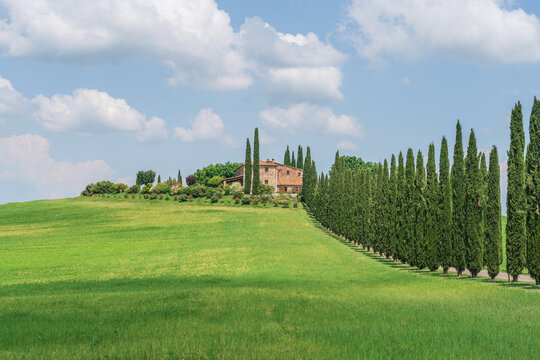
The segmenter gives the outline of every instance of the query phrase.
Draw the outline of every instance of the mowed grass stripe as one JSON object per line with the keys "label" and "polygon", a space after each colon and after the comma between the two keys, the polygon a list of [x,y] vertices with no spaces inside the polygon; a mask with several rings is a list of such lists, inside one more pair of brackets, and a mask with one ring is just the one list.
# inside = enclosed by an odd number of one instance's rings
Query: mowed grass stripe
{"label": "mowed grass stripe", "polygon": [[537,292],[486,284],[476,281],[447,279],[439,276],[422,276],[392,267],[350,249],[318,229],[302,209],[202,206],[195,203],[79,198],[0,206],[0,358],[207,358],[216,359],[319,358],[534,358],[540,350],[536,334],[540,334],[540,296]]}

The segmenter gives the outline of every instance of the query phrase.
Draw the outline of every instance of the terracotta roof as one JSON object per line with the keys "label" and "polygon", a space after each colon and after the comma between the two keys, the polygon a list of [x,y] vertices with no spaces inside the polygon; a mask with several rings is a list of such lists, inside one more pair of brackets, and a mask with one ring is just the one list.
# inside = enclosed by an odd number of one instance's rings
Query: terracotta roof
{"label": "terracotta roof", "polygon": [[[284,165],[284,164],[273,161],[269,161],[269,160],[267,161],[259,161],[259,166],[284,166],[289,167],[295,169],[302,170],[303,172],[303,169],[298,168],[288,165]],[[238,169],[245,165],[244,163],[237,168]],[[251,163],[253,166],[253,161]]]}
{"label": "terracotta roof", "polygon": [[234,180],[243,179],[244,176],[243,175],[240,175],[231,177],[227,178],[224,178],[223,181],[230,181]]}

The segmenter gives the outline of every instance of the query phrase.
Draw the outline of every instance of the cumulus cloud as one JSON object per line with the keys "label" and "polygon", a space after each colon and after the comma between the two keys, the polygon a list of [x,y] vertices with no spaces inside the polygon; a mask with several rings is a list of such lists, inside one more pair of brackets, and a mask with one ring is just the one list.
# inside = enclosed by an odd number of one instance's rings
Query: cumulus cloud
{"label": "cumulus cloud", "polygon": [[431,55],[447,55],[470,61],[507,63],[540,62],[540,20],[533,14],[528,14],[524,10],[508,8],[506,2],[498,0],[354,0],[348,11],[349,20],[353,25],[353,39],[360,55],[371,60],[375,64],[383,62],[390,57],[401,57],[409,59],[420,58]]}
{"label": "cumulus cloud", "polygon": [[342,140],[337,144],[337,148],[340,150],[357,151],[358,149],[357,145],[351,141],[347,140]]}
{"label": "cumulus cloud", "polygon": [[77,196],[86,184],[97,181],[110,178],[114,173],[104,160],[97,160],[75,163],[54,160],[49,153],[49,141],[42,136],[31,134],[22,135],[0,138],[0,181],[8,181],[13,180],[26,183],[35,189],[40,196],[51,198]]}
{"label": "cumulus cloud", "polygon": [[263,123],[270,127],[292,133],[296,133],[300,131],[307,131],[350,136],[360,138],[365,138],[367,133],[363,125],[358,122],[356,118],[346,115],[335,115],[330,107],[314,105],[307,103],[300,103],[286,108],[276,107],[271,107],[260,112],[260,117]]}
{"label": "cumulus cloud", "polygon": [[236,89],[248,87],[252,79],[245,73],[246,65],[241,54],[237,49],[238,36],[231,27],[229,15],[224,10],[219,10],[214,0],[183,1],[169,0],[138,0],[130,1],[120,0],[98,1],[38,0],[2,0],[9,17],[0,21],[0,53],[6,56],[32,58],[80,63],[115,62],[133,58],[148,58],[168,65],[173,73],[170,81],[210,88],[225,89]]}
{"label": "cumulus cloud", "polygon": [[212,109],[202,109],[193,120],[190,121],[191,124],[191,128],[176,127],[174,130],[174,136],[183,142],[215,141],[218,141],[229,146],[239,146],[238,142],[233,138],[225,134],[225,125],[220,116],[212,111]]}
{"label": "cumulus cloud", "polygon": [[0,121],[3,120],[23,117],[29,114],[29,108],[31,110],[31,105],[29,100],[13,88],[13,87],[10,81],[0,76]]}

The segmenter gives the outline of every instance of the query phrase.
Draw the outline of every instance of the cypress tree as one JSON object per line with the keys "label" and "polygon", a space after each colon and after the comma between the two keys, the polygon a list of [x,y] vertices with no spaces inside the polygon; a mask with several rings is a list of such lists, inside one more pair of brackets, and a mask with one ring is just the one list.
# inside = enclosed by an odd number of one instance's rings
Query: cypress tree
{"label": "cypress tree", "polygon": [[398,177],[396,165],[396,159],[393,153],[391,159],[389,185],[388,190],[389,194],[388,195],[389,201],[388,205],[389,231],[390,252],[394,260],[397,261],[398,247],[398,233],[397,235],[398,227],[398,209],[399,205],[398,200]]}
{"label": "cypress tree", "polygon": [[296,167],[296,161],[294,151],[292,153],[291,163],[289,164],[293,167]]}
{"label": "cypress tree", "polygon": [[260,164],[259,145],[259,141],[258,128],[255,128],[254,139],[253,162],[253,178],[252,193],[255,195],[259,194],[260,176]]}
{"label": "cypress tree", "polygon": [[386,258],[390,258],[390,220],[389,216],[390,212],[389,193],[389,171],[388,162],[385,158],[384,163],[382,177],[380,200],[380,214],[381,224],[379,232],[380,236],[380,254],[385,254]]}
{"label": "cypress tree", "polygon": [[306,152],[306,157],[304,162],[304,166],[302,186],[302,200],[309,206],[311,206],[310,200],[310,194],[311,186],[309,182],[310,171],[311,163],[311,158],[310,149],[308,145]]}
{"label": "cypress tree", "polygon": [[371,218],[372,204],[371,202],[372,198],[371,196],[372,192],[371,188],[372,184],[372,179],[370,171],[365,171],[364,178],[364,182],[365,186],[364,191],[364,216],[363,223],[364,221],[363,227],[364,231],[363,238],[363,244],[368,251],[370,250],[371,242],[372,229],[371,224]]}
{"label": "cypress tree", "polygon": [[245,164],[244,170],[245,174],[244,175],[244,193],[246,194],[250,194],[251,192],[252,169],[251,154],[251,148],[249,140],[247,137],[246,142],[246,146],[245,161],[244,166]]}
{"label": "cypress tree", "polygon": [[525,257],[526,235],[524,209],[525,211],[524,180],[524,149],[525,139],[523,127],[521,103],[517,103],[512,111],[510,127],[510,149],[508,153],[508,174],[507,207],[506,244],[507,266],[508,274],[512,276],[512,281],[516,282],[524,267],[525,263]]}
{"label": "cypress tree", "polygon": [[180,185],[181,187],[182,185],[182,178],[180,169],[179,168],[178,173],[177,181]]}
{"label": "cypress tree", "polygon": [[398,202],[399,206],[397,208],[398,212],[397,217],[398,221],[397,238],[398,236],[397,245],[397,256],[400,261],[404,263],[407,263],[406,252],[407,226],[406,227],[407,213],[407,209],[405,201],[406,201],[406,192],[405,171],[403,155],[401,150],[398,157],[398,167],[397,194]]}
{"label": "cypress tree", "polygon": [[289,147],[287,144],[287,146],[284,157],[284,165],[290,165],[291,163],[291,161]]}
{"label": "cypress tree", "polygon": [[526,167],[526,194],[527,212],[526,219],[527,241],[527,266],[531,275],[535,280],[537,285],[540,285],[540,188],[540,102],[535,96],[529,124],[529,143],[527,148]]}
{"label": "cypress tree", "polygon": [[485,230],[485,205],[487,201],[487,189],[488,181],[487,179],[488,175],[488,171],[486,163],[486,158],[485,153],[479,153],[480,162],[481,184],[480,204],[481,204],[480,211],[481,209],[481,221],[480,225],[481,231],[480,231],[483,249],[484,249],[483,254],[483,266],[486,266],[487,262],[486,254],[485,247],[486,249]]}
{"label": "cypress tree", "polygon": [[439,176],[440,208],[439,213],[440,217],[438,222],[439,226],[439,233],[440,247],[439,258],[441,265],[443,268],[443,273],[447,273],[452,264],[453,253],[452,244],[452,190],[450,182],[449,169],[449,163],[448,146],[446,138],[442,137],[439,165]]}
{"label": "cypress tree", "polygon": [[453,230],[452,233],[453,237],[452,241],[453,249],[453,267],[456,269],[458,278],[465,268],[465,207],[465,190],[464,167],[464,158],[462,138],[462,129],[458,120],[456,127],[456,138],[453,157],[453,163],[451,171],[451,182],[453,195],[452,198],[452,226]]}
{"label": "cypress tree", "polygon": [[297,166],[298,168],[303,169],[303,150],[301,146],[299,144],[297,154]]}
{"label": "cypress tree", "polygon": [[482,185],[483,183],[480,170],[475,135],[473,130],[471,130],[467,152],[467,157],[465,163],[466,197],[465,195],[466,207],[466,219],[465,242],[466,266],[473,277],[476,277],[478,273],[482,268],[483,262],[483,237],[481,225],[482,218],[481,205]]}
{"label": "cypress tree", "polygon": [[487,177],[485,216],[484,232],[485,236],[485,258],[489,276],[493,279],[498,275],[501,262],[500,254],[502,246],[501,210],[500,195],[500,170],[497,149],[494,145],[490,153],[489,166],[489,171]]}
{"label": "cypress tree", "polygon": [[415,239],[415,265],[420,269],[427,267],[426,258],[425,227],[427,205],[425,197],[425,189],[426,177],[423,156],[420,150],[417,152],[416,167],[415,196],[414,198],[415,206],[415,233],[414,231]]}
{"label": "cypress tree", "polygon": [[427,171],[426,194],[427,207],[425,236],[426,248],[426,264],[430,271],[434,271],[437,270],[440,264],[439,255],[439,242],[440,240],[438,231],[439,211],[440,206],[439,199],[440,201],[439,187],[437,175],[434,144],[430,143],[428,154]]}
{"label": "cypress tree", "polygon": [[413,150],[410,147],[407,152],[405,170],[405,195],[404,204],[405,208],[404,212],[404,224],[406,228],[405,233],[406,237],[404,243],[405,243],[404,250],[405,250],[403,255],[409,265],[414,266],[416,265],[415,261],[416,259],[415,254],[416,250],[415,231],[416,212],[415,205],[415,167]]}
{"label": "cypress tree", "polygon": [[162,176],[158,175],[158,179],[157,182],[158,184],[161,183],[161,177]]}

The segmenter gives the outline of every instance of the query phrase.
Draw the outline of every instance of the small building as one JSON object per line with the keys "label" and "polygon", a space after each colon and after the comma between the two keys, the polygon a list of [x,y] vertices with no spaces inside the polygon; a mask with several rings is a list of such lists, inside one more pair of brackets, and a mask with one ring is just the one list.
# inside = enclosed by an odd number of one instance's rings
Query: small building
{"label": "small building", "polygon": [[[283,191],[284,192],[298,192],[302,191],[302,187],[303,169],[298,168],[291,166],[278,163],[273,160],[268,160],[259,162],[260,174],[260,184],[272,185],[275,188],[275,192]],[[244,186],[245,166],[243,163],[236,171],[234,177],[227,178],[223,180],[223,185],[229,185],[235,182],[238,182]],[[252,172],[252,181],[253,179],[253,170]]]}

